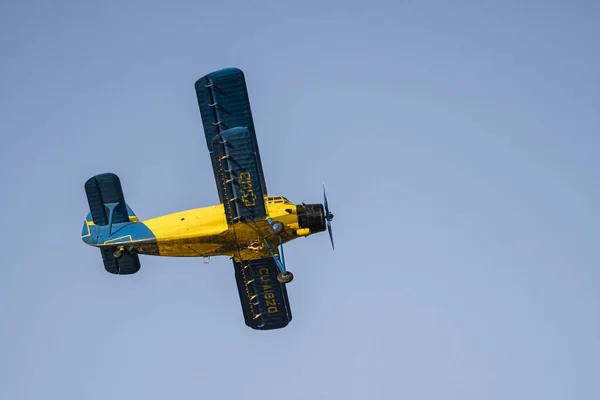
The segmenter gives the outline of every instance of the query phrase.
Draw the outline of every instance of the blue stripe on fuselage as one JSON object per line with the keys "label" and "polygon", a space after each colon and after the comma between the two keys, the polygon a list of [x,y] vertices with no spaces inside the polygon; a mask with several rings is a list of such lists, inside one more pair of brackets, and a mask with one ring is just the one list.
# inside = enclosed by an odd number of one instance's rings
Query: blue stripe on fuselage
{"label": "blue stripe on fuselage", "polygon": [[90,225],[84,222],[82,234],[82,239],[86,244],[100,246],[120,243],[145,242],[149,243],[157,241],[154,235],[146,225],[141,222],[130,222],[115,224],[113,225],[109,236],[108,225],[104,226]]}

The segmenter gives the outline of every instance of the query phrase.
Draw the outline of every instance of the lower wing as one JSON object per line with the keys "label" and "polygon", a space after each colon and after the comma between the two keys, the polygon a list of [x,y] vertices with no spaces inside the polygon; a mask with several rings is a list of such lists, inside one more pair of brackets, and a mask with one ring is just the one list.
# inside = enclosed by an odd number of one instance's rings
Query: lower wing
{"label": "lower wing", "polygon": [[289,302],[285,285],[278,282],[277,277],[279,271],[273,257],[245,261],[234,261],[235,275],[245,321],[246,325],[253,329],[262,330],[278,329],[287,326],[292,318]]}

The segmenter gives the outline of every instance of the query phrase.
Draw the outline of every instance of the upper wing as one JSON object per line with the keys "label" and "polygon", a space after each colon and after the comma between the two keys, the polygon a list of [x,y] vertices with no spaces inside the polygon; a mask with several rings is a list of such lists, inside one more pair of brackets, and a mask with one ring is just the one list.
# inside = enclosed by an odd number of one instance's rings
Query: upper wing
{"label": "upper wing", "polygon": [[267,192],[248,96],[244,75],[242,71],[236,68],[226,68],[211,73],[199,79],[195,84],[195,88],[202,119],[207,145],[210,153],[220,201],[226,205],[229,203],[236,204],[227,214],[228,222],[232,223],[239,219],[250,220],[261,219],[266,216],[264,197]]}
{"label": "upper wing", "polygon": [[266,208],[264,199],[265,193],[262,189],[260,183],[261,171],[258,162],[256,150],[252,142],[252,132],[246,127],[235,127],[227,130],[216,135],[213,140],[212,147],[213,166],[218,189],[224,206],[228,222],[262,220],[266,215]]}
{"label": "upper wing", "polygon": [[285,285],[277,282],[277,275],[279,271],[272,257],[267,258],[240,262],[234,261],[235,276],[246,325],[256,330],[266,330],[282,328],[288,325],[292,318],[289,302]]}

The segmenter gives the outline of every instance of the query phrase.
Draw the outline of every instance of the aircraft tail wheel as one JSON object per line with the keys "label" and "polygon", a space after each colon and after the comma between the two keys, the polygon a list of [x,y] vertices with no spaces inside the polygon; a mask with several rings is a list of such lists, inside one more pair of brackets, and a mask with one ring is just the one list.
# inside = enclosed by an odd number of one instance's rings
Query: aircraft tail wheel
{"label": "aircraft tail wheel", "polygon": [[282,222],[276,221],[274,221],[269,227],[269,232],[272,234],[278,235],[284,232],[285,226]]}
{"label": "aircraft tail wheel", "polygon": [[292,281],[293,279],[293,275],[291,272],[287,271],[283,272],[281,272],[277,275],[277,279],[279,283],[286,284]]}
{"label": "aircraft tail wheel", "polygon": [[118,249],[113,252],[113,256],[116,260],[117,259],[121,258],[125,249],[123,248],[125,247],[119,247]]}

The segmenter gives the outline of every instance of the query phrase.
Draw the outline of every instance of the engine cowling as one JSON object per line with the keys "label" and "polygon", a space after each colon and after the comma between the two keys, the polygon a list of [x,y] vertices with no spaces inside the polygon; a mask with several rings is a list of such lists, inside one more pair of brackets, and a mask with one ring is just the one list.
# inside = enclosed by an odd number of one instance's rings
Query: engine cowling
{"label": "engine cowling", "polygon": [[298,222],[300,229],[308,228],[311,234],[326,231],[326,222],[324,209],[323,205],[319,204],[304,204],[302,205],[297,205]]}

